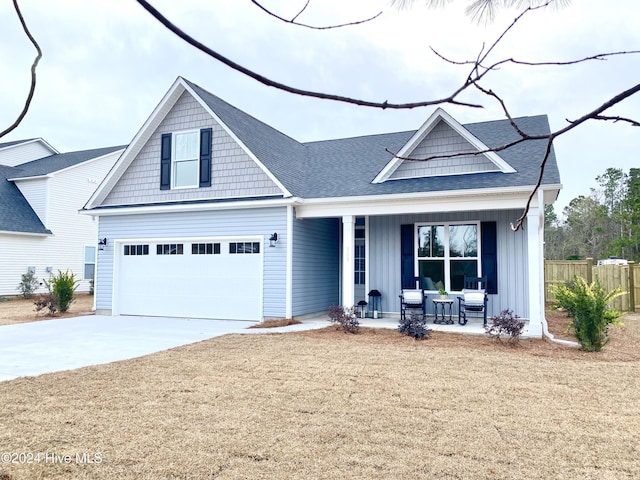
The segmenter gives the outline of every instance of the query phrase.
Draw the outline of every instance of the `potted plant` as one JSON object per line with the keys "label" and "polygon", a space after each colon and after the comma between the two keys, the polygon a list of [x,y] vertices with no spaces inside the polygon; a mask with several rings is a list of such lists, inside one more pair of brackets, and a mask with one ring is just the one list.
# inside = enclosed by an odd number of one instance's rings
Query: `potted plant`
{"label": "potted plant", "polygon": [[448,294],[449,293],[442,288],[439,289],[440,299],[446,299]]}

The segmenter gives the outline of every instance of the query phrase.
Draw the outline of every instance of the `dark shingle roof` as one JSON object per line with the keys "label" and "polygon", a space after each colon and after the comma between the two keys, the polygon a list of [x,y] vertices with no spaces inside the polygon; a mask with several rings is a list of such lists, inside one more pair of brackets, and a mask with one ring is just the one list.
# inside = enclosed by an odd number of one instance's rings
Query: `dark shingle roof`
{"label": "dark shingle roof", "polygon": [[123,149],[127,146],[114,146],[66,153],[56,154],[16,166],[15,169],[18,174],[14,178],[19,178],[46,175],[82,163],[86,161],[106,155],[120,149]]}
{"label": "dark shingle roof", "polygon": [[[304,143],[300,143],[275,129],[227,103],[193,83],[184,80],[293,195],[305,198],[319,198],[471,189],[528,186],[536,184],[539,170],[539,165],[545,153],[546,140],[528,141],[497,153],[515,169],[517,173],[482,173],[396,180],[375,184],[370,183],[393,157],[385,149],[398,152],[417,131],[410,131]],[[462,125],[489,147],[499,147],[520,138],[507,119]],[[516,118],[515,123],[528,134],[544,134],[550,132],[547,115]],[[542,184],[559,184],[560,180],[554,152],[552,151],[547,163]]]}
{"label": "dark shingle roof", "polygon": [[52,234],[42,223],[28,202],[19,190],[15,184],[6,179],[16,176],[17,168],[4,166],[0,165],[0,231],[7,231],[37,234]]}

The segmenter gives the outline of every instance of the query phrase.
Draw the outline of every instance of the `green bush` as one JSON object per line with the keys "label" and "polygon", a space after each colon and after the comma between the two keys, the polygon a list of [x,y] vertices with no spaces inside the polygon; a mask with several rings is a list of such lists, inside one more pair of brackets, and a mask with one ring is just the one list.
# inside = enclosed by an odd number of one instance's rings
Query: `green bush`
{"label": "green bush", "polygon": [[32,273],[27,273],[21,275],[21,281],[18,286],[17,289],[21,294],[24,298],[32,298],[35,292],[39,286],[39,282],[36,276]]}
{"label": "green bush", "polygon": [[57,304],[57,309],[61,312],[66,312],[73,301],[74,293],[79,283],[73,272],[69,273],[69,269],[64,273],[59,270],[57,275],[52,275],[50,279],[45,282],[53,300]]}
{"label": "green bush", "polygon": [[609,292],[604,291],[597,279],[589,285],[584,278],[576,276],[572,282],[554,286],[550,289],[554,295],[559,306],[565,308],[572,319],[572,323],[576,336],[584,351],[600,351],[608,340],[608,325],[612,323],[622,325],[617,319],[621,314],[608,306],[608,302],[624,294],[619,287]]}

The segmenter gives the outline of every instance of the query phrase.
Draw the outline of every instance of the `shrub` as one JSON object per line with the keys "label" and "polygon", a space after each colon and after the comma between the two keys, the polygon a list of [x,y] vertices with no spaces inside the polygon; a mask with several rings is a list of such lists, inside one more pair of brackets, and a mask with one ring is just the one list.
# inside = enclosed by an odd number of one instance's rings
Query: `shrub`
{"label": "shrub", "polygon": [[359,322],[357,318],[357,306],[345,307],[334,305],[330,306],[328,315],[332,323],[337,323],[342,330],[349,333],[359,333]]}
{"label": "shrub", "polygon": [[424,315],[420,315],[412,312],[410,316],[404,316],[404,320],[401,316],[398,328],[399,334],[407,335],[417,340],[422,340],[428,337],[430,330],[426,324],[426,319]]}
{"label": "shrub", "polygon": [[509,342],[516,342],[520,340],[520,337],[524,328],[525,323],[518,315],[514,315],[512,310],[505,309],[497,316],[492,316],[490,319],[491,323],[485,326],[485,331],[488,336],[500,341],[503,336],[507,337]]}
{"label": "shrub", "polygon": [[560,306],[565,308],[570,316],[577,340],[584,351],[600,351],[608,340],[608,326],[612,323],[622,325],[617,319],[621,314],[608,306],[608,302],[624,294],[619,287],[609,292],[604,291],[597,279],[589,285],[584,278],[576,276],[573,281],[567,284],[562,284],[552,287],[552,292],[555,296]]}
{"label": "shrub", "polygon": [[38,312],[46,308],[48,309],[50,315],[54,316],[58,308],[58,304],[50,292],[46,294],[42,294],[37,297],[34,303],[36,312]]}
{"label": "shrub", "polygon": [[69,273],[69,269],[64,273],[59,270],[57,275],[52,275],[50,279],[45,282],[51,296],[57,305],[57,309],[61,312],[66,312],[73,301],[74,292],[77,287],[79,282],[76,278],[73,272]]}
{"label": "shrub", "polygon": [[27,274],[22,274],[20,283],[16,289],[19,291],[24,298],[32,298],[35,292],[39,286],[39,282],[36,276],[32,273],[25,273]]}

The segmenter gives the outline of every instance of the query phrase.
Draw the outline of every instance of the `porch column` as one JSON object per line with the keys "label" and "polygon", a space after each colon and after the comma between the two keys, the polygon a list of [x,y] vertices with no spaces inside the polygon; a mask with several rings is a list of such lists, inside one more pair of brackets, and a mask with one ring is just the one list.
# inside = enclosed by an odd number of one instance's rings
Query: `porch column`
{"label": "porch column", "polygon": [[354,259],[353,255],[354,243],[354,216],[350,215],[346,215],[342,217],[342,293],[342,306],[346,307],[350,307],[354,305]]}
{"label": "porch column", "polygon": [[527,214],[527,236],[528,258],[528,279],[529,301],[529,332],[531,336],[538,338],[542,338],[542,320],[544,313],[544,278],[543,274],[544,270],[543,248],[544,230],[544,204],[543,191],[538,189],[537,201],[537,205],[532,205]]}

